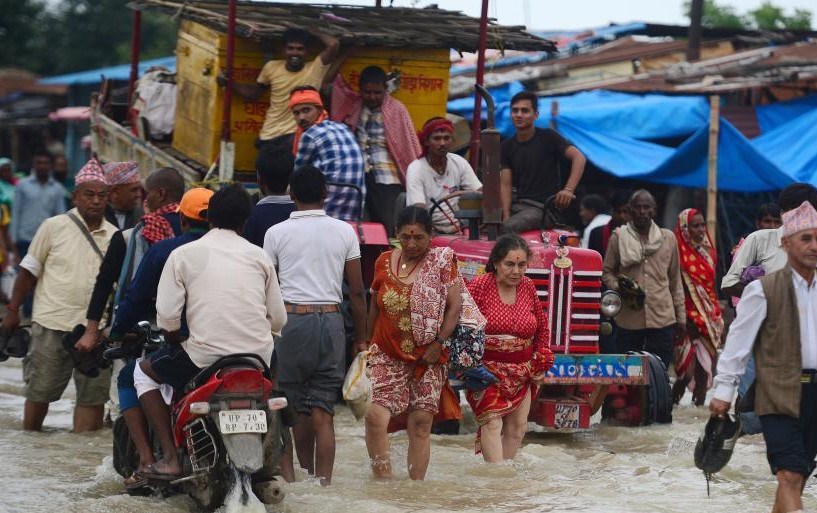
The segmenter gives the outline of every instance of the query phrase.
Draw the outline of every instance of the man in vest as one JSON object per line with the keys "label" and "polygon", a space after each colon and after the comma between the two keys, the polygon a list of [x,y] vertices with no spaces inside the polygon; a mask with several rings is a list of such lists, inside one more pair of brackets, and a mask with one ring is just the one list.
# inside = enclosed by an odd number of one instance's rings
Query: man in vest
{"label": "man in vest", "polygon": [[722,416],[728,412],[740,379],[745,371],[750,354],[755,354],[756,373],[754,410],[760,418],[767,449],[767,458],[778,482],[773,513],[802,512],[802,490],[806,480],[814,470],[817,453],[817,322],[817,284],[814,277],[817,264],[817,211],[807,200],[797,208],[783,214],[782,245],[788,256],[788,263],[784,268],[752,282],[746,287],[737,310],[737,316],[730,328],[723,353],[718,361],[714,392],[710,407],[712,414]]}

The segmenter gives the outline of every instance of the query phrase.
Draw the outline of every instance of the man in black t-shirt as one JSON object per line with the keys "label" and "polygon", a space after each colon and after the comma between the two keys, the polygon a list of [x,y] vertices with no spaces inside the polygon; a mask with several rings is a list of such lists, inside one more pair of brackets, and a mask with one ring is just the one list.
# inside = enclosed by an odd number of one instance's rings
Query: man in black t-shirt
{"label": "man in black t-shirt", "polygon": [[[503,232],[518,232],[540,228],[544,210],[544,201],[555,194],[555,207],[566,208],[575,198],[574,192],[584,171],[586,159],[582,153],[554,130],[537,128],[533,125],[538,115],[538,98],[534,93],[525,91],[517,94],[511,99],[511,116],[517,134],[501,143],[501,197],[503,212]],[[570,174],[563,188],[558,170],[559,160],[563,157],[571,161]]]}

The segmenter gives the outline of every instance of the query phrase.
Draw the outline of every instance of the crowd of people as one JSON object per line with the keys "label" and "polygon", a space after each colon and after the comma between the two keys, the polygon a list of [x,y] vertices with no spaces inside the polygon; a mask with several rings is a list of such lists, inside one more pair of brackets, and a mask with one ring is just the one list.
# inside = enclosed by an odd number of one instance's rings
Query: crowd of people
{"label": "crowd of people", "polygon": [[[474,342],[484,347],[483,366],[494,382],[465,394],[479,424],[474,447],[490,463],[514,458],[526,430],[528,413],[543,375],[553,363],[547,319],[526,271],[532,250],[518,232],[540,228],[550,205],[563,209],[574,201],[587,159],[555,130],[536,128],[538,97],[523,91],[510,100],[515,133],[500,146],[502,231],[490,254],[485,274],[465,284],[451,249],[431,247],[433,234],[458,232],[456,192],[483,189],[468,161],[451,151],[454,127],[447,118],[431,118],[416,135],[406,108],[388,93],[388,75],[376,65],[362,69],[356,90],[329,70],[338,58],[338,41],[312,30],[325,49],[316,59],[306,62],[308,32],[287,31],[284,60],[267,63],[254,85],[232,84],[244,98],[258,98],[269,89],[270,108],[258,141],[257,178],[262,197],[254,205],[242,186],[226,186],[217,192],[187,187],[176,169],[140,170],[136,162],[89,162],[75,175],[72,196],[53,175],[53,157],[34,151],[31,174],[15,183],[12,162],[0,159],[0,241],[4,266],[18,259],[18,273],[1,328],[7,334],[19,329],[22,317],[31,319],[31,348],[24,362],[25,399],[23,428],[40,431],[51,403],[59,399],[73,376],[77,389],[74,431],[101,429],[105,411],[124,418],[141,461],[124,486],[143,487],[148,479],[177,479],[182,473],[170,425],[168,397],[221,355],[253,352],[276,369],[276,386],[286,394],[296,414],[292,447],[283,453],[282,474],[294,480],[294,461],[325,484],[331,483],[335,455],[334,408],[347,366],[346,328],[341,303],[349,297],[355,352],[367,351],[373,402],[365,417],[366,444],[375,477],[392,476],[389,431],[408,430],[408,476],[423,480],[429,464],[432,423],[459,416],[459,401],[448,380],[448,367],[468,358],[467,347]],[[817,189],[798,183],[782,191],[777,205],[762,206],[755,231],[740,242],[720,291],[739,299],[736,320],[726,338],[716,279],[717,255],[702,213],[692,208],[681,211],[673,230],[657,226],[657,199],[647,190],[583,196],[579,207],[584,229],[580,244],[603,255],[602,285],[621,294],[623,305],[612,334],[601,339],[601,352],[650,351],[677,375],[671,396],[677,404],[688,388],[695,405],[702,406],[714,385],[713,414],[726,414],[734,395],[756,393],[755,415],[744,411],[744,431],[765,433],[771,465],[779,480],[778,511],[796,511],[803,479],[814,470],[816,419],[813,403],[817,358],[810,336],[815,328],[814,269],[817,263]],[[75,369],[73,352],[94,352],[104,338],[119,342],[141,319],[153,319],[169,343],[155,353],[91,377]],[[368,303],[357,233],[347,222],[365,217],[381,223],[398,244],[376,258]],[[334,81],[331,109],[324,106],[320,84]],[[150,429],[161,447],[160,459],[153,453]],[[559,174],[561,160],[571,163],[567,177]],[[72,348],[62,342],[70,334],[78,335]]]}

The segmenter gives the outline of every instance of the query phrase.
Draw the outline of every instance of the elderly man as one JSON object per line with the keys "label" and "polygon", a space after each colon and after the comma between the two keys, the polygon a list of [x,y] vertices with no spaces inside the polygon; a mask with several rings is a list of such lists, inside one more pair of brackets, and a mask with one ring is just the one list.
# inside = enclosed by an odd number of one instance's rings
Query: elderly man
{"label": "elderly man", "polygon": [[[307,85],[319,89],[330,66],[336,59],[340,45],[338,40],[313,28],[306,30],[291,28],[285,31],[283,35],[285,60],[272,60],[266,63],[258,76],[256,84],[245,84],[233,83],[233,89],[247,101],[256,102],[269,90],[269,106],[256,144],[259,150],[264,149],[294,151],[293,140],[296,125],[287,108],[290,92],[297,87]],[[314,36],[323,44],[324,48],[318,57],[309,62],[305,60],[309,43]],[[226,82],[225,77],[220,76],[218,80],[223,86]]]}
{"label": "elderly man", "polygon": [[20,322],[18,310],[27,292],[34,288],[34,303],[31,347],[24,363],[25,394],[26,398],[23,421],[24,430],[40,431],[50,404],[60,398],[73,374],[77,390],[74,418],[74,432],[81,432],[102,428],[104,404],[108,396],[110,373],[104,371],[94,379],[74,370],[72,359],[62,345],[62,338],[85,319],[85,311],[91,295],[97,270],[116,227],[106,221],[104,215],[108,188],[102,168],[96,160],[90,160],[75,177],[76,187],[72,197],[76,207],[66,214],[49,218],[37,230],[27,254],[20,264],[20,270],[2,327],[6,333],[16,329]]}
{"label": "elderly man", "polygon": [[787,264],[781,269],[752,282],[746,288],[737,309],[737,316],[730,328],[723,353],[718,360],[714,393],[710,405],[711,414],[724,416],[729,410],[741,376],[745,371],[751,353],[755,355],[756,368],[754,411],[759,416],[767,449],[767,459],[778,483],[772,513],[802,512],[803,506],[801,495],[806,480],[814,470],[817,453],[817,345],[814,338],[817,325],[817,284],[814,277],[817,264],[817,210],[806,200],[798,208],[784,213],[781,234],[781,244],[787,256]]}
{"label": "elderly man", "polygon": [[[482,185],[467,160],[450,151],[454,130],[453,124],[445,118],[435,117],[426,122],[420,135],[423,148],[422,156],[410,164],[408,171],[406,201],[407,205],[418,204],[426,208],[431,207],[432,201],[459,191],[482,190]],[[455,215],[458,208],[458,198],[455,197],[442,204],[440,208],[434,211],[432,220],[435,230],[441,233],[455,233],[459,228]]]}
{"label": "elderly man", "polygon": [[333,88],[331,119],[346,124],[354,132],[364,157],[366,176],[367,197],[366,202],[371,219],[384,225],[389,235],[393,235],[395,205],[406,181],[406,175],[409,165],[422,154],[407,107],[387,93],[387,76],[384,70],[377,66],[368,66],[361,71],[358,82],[359,92],[353,91],[340,75],[336,77]]}
{"label": "elderly man", "polygon": [[[516,131],[515,135],[502,142],[501,149],[501,196],[503,212],[503,230],[507,232],[518,232],[540,228],[546,199],[555,194],[555,206],[562,209],[567,207],[575,197],[575,191],[583,174],[586,160],[583,154],[554,130],[537,128],[535,122],[538,116],[538,97],[531,90],[515,94],[511,101],[511,119]],[[567,181],[562,181],[559,164],[563,157],[572,163]]]}
{"label": "elderly man", "polygon": [[292,91],[289,106],[298,126],[294,143],[297,148],[295,163],[296,170],[304,166],[311,165],[322,171],[328,183],[345,184],[350,186],[329,185],[324,209],[327,215],[342,220],[357,220],[361,218],[365,187],[364,166],[362,154],[353,134],[345,125],[328,120],[319,92],[310,86],[303,86]]}
{"label": "elderly man", "polygon": [[110,162],[103,165],[107,181],[110,186],[108,201],[105,214],[107,220],[122,230],[134,227],[141,216],[140,202],[142,189],[138,163],[130,161],[124,162]]}
{"label": "elderly man", "polygon": [[676,239],[672,231],[659,228],[653,220],[657,207],[654,197],[644,189],[635,192],[630,199],[631,221],[615,230],[610,238],[608,250],[604,259],[602,279],[606,287],[619,292],[624,300],[622,310],[616,318],[618,329],[616,340],[619,352],[648,350],[659,357],[668,369],[672,361],[674,338],[682,338],[686,328],[686,315]]}

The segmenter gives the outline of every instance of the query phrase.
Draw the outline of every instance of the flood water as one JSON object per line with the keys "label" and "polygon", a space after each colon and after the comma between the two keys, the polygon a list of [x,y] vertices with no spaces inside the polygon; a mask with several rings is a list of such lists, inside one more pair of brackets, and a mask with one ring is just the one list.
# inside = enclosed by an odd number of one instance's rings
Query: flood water
{"label": "flood water", "polygon": [[[761,435],[741,438],[729,466],[714,478],[709,499],[703,474],[693,466],[693,445],[707,417],[706,411],[687,404],[675,409],[673,425],[627,428],[596,425],[589,432],[570,434],[530,433],[514,463],[487,466],[473,451],[473,434],[433,437],[431,462],[426,482],[409,482],[405,469],[406,436],[399,433],[392,438],[392,454],[399,477],[391,482],[375,482],[370,478],[362,427],[345,408],[339,408],[336,424],[338,450],[333,485],[325,489],[303,475],[298,483],[283,485],[288,497],[279,505],[265,507],[259,503],[244,506],[233,500],[223,509],[225,513],[310,513],[487,512],[498,513],[533,512],[742,512],[770,511],[776,483],[769,472]],[[73,383],[64,399],[52,405],[42,434],[22,433],[21,361],[13,359],[0,364],[0,513],[72,513],[145,512],[170,513],[194,511],[193,502],[184,497],[130,497],[122,492],[121,479],[111,467],[111,430],[81,435],[70,434]],[[810,479],[804,494],[806,511],[817,508],[817,481]],[[473,420],[465,423],[464,430],[473,431]]]}

